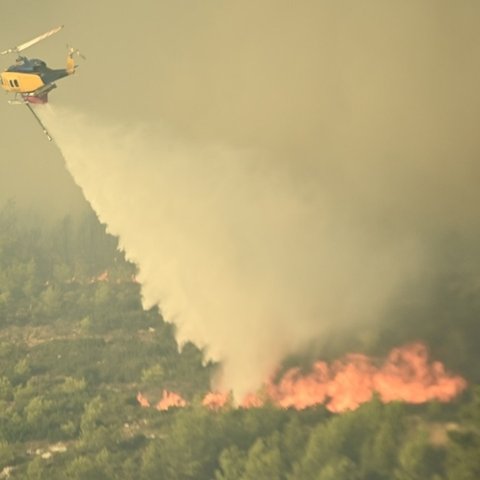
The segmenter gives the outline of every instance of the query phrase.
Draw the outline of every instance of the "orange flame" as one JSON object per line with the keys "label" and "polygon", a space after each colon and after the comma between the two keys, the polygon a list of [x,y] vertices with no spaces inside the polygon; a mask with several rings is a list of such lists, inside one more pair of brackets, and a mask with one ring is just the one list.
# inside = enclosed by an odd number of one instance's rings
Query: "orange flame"
{"label": "orange flame", "polygon": [[434,362],[429,366],[427,348],[422,344],[416,343],[402,349],[398,348],[393,350],[390,354],[387,362],[375,378],[375,386],[383,401],[401,400],[410,403],[423,403],[434,399],[444,402],[448,402],[464,390],[468,384],[463,378],[447,374],[442,363]]}
{"label": "orange flame", "polygon": [[240,405],[241,408],[246,408],[244,409],[253,408],[258,408],[264,405],[264,401],[261,396],[258,395],[254,393],[248,393],[243,399]]}
{"label": "orange flame", "polygon": [[371,359],[361,354],[350,354],[329,366],[324,362],[316,362],[311,373],[303,376],[298,369],[289,369],[277,384],[269,383],[267,390],[269,398],[276,404],[282,407],[290,407],[301,409],[318,404],[325,404],[327,409],[333,412],[340,412],[356,409],[359,405],[369,401],[376,392],[384,403],[397,400],[409,403],[422,403],[432,400],[447,402],[451,400],[465,389],[467,384],[463,377],[449,375],[440,362],[429,363],[427,347],[419,342],[393,349],[381,367],[377,367]]}
{"label": "orange flame", "polygon": [[155,409],[162,411],[166,411],[170,408],[175,407],[182,407],[186,406],[186,401],[178,394],[174,392],[171,392],[167,390],[163,390],[162,399],[156,404]]}
{"label": "orange flame", "polygon": [[136,398],[141,407],[147,408],[150,407],[150,403],[148,399],[140,392],[138,392]]}
{"label": "orange flame", "polygon": [[[239,406],[243,408],[259,408],[267,401],[281,408],[294,408],[299,410],[323,403],[330,412],[342,412],[358,408],[361,404],[370,401],[375,392],[384,403],[398,400],[413,404],[424,403],[433,399],[446,403],[466,389],[467,383],[462,377],[448,374],[441,362],[429,362],[427,346],[417,342],[393,349],[381,366],[377,362],[363,354],[349,354],[329,365],[322,361],[315,362],[310,373],[304,375],[299,368],[289,369],[278,382],[269,381],[265,384],[260,394],[252,393],[246,395]],[[232,402],[229,392],[208,392],[202,402],[203,406],[213,410],[218,410]],[[155,407],[163,412],[171,407],[183,407],[187,404],[180,395],[164,390],[162,398]],[[148,401],[140,392],[136,397],[141,406],[150,406]]]}
{"label": "orange flame", "polygon": [[217,392],[210,392],[206,394],[202,402],[202,405],[210,409],[214,410],[218,410],[226,405],[230,397],[229,393],[215,391]]}
{"label": "orange flame", "polygon": [[92,283],[101,282],[108,282],[109,280],[109,274],[108,270],[105,270],[105,271],[99,274],[98,276],[90,278],[89,283],[94,284]]}
{"label": "orange flame", "polygon": [[96,281],[103,282],[105,282],[109,280],[109,274],[108,270],[106,270],[103,272],[98,276],[97,275]]}

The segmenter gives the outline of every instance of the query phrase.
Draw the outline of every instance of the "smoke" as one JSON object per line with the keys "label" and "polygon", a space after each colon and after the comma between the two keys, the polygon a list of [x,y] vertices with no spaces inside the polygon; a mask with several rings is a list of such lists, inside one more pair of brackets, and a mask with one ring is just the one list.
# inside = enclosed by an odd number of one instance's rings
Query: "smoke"
{"label": "smoke", "polygon": [[377,229],[374,236],[346,210],[341,214],[331,193],[291,178],[287,169],[267,151],[243,151],[221,146],[187,144],[160,127],[130,129],[121,125],[113,127],[61,108],[41,112],[62,153],[69,170],[110,232],[119,236],[121,247],[130,259],[139,265],[145,307],[158,303],[165,318],[177,324],[178,341],[191,340],[206,348],[208,356],[223,362],[222,385],[242,394],[259,386],[286,355],[298,349],[336,324],[347,326],[377,319],[393,293],[418,268],[419,254],[416,242],[406,235],[391,239],[387,233]]}
{"label": "smoke", "polygon": [[[77,6],[50,0],[54,14],[71,18],[69,32],[89,58],[76,75],[52,94],[52,101],[72,105],[71,110],[57,108],[44,118],[64,155],[68,168],[99,216],[119,239],[129,258],[139,265],[145,306],[159,303],[165,318],[176,323],[180,341],[190,339],[207,348],[207,354],[224,362],[223,387],[233,386],[239,395],[264,381],[283,356],[334,330],[361,330],[377,321],[392,322],[388,314],[397,298],[429,298],[431,285],[448,277],[448,251],[465,252],[463,260],[478,278],[479,264],[478,179],[480,175],[478,131],[480,67],[479,6],[471,2],[424,1],[395,4],[388,2],[277,2],[266,0],[223,6],[212,0],[196,5],[142,0],[119,11],[112,0]],[[419,309],[412,323],[420,326],[430,308]],[[112,23],[111,11],[119,16]]]}

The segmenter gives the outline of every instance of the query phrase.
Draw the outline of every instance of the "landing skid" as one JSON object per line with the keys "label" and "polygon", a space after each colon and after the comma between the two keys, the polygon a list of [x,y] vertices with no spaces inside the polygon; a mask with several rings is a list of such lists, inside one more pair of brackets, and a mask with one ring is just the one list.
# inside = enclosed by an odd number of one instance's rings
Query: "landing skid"
{"label": "landing skid", "polygon": [[8,103],[11,105],[20,105],[25,103],[25,101],[22,96],[20,100],[18,97],[18,93],[15,93],[15,95],[13,99],[8,100]]}

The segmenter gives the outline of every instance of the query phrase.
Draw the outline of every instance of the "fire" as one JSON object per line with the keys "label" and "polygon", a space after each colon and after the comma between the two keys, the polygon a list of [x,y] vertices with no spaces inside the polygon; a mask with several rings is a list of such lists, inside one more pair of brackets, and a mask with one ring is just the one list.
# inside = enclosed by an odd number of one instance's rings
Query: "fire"
{"label": "fire", "polygon": [[447,402],[451,400],[466,388],[466,381],[461,377],[448,374],[440,362],[429,362],[427,347],[419,342],[393,349],[382,366],[377,366],[371,358],[361,354],[350,354],[330,365],[323,362],[316,362],[311,373],[304,375],[297,369],[291,369],[276,383],[271,382],[268,386],[269,397],[273,403],[283,407],[290,407],[301,409],[318,404],[325,404],[327,409],[333,412],[340,412],[356,409],[359,405],[369,401],[376,392],[383,402],[400,401],[417,404],[433,400]]}
{"label": "fire", "polygon": [[423,403],[434,399],[444,402],[448,402],[466,388],[466,381],[460,377],[447,374],[443,365],[439,362],[428,363],[428,351],[424,345],[417,343],[403,349],[397,348],[390,353],[388,361],[382,370],[375,378],[376,390],[384,402],[395,400],[400,400],[410,403]]}
{"label": "fire", "polygon": [[254,393],[250,393],[245,396],[240,404],[241,408],[258,408],[264,405],[264,401],[260,395]]}
{"label": "fire", "polygon": [[208,392],[205,396],[202,402],[202,405],[208,408],[213,410],[217,410],[225,406],[230,398],[230,394],[223,392]]}
{"label": "fire", "polygon": [[109,282],[109,274],[108,270],[105,270],[97,276],[91,278],[89,282],[90,283],[105,282]]}
{"label": "fire", "polygon": [[155,408],[161,411],[165,411],[173,407],[182,407],[186,406],[186,401],[178,394],[174,392],[171,392],[167,390],[163,390],[162,397],[160,401],[156,404]]}
{"label": "fire", "polygon": [[150,403],[148,399],[140,392],[138,392],[136,398],[141,407],[147,408],[150,407]]}
{"label": "fire", "polygon": [[[363,403],[368,402],[376,393],[382,402],[400,401],[416,404],[423,403],[433,400],[448,402],[463,391],[468,383],[461,377],[447,373],[442,363],[435,361],[430,363],[427,348],[423,343],[415,342],[392,350],[385,361],[381,363],[362,354],[349,354],[331,364],[321,361],[315,362],[310,372],[305,374],[298,368],[289,369],[277,382],[270,380],[263,386],[261,394],[249,393],[240,403],[241,408],[259,408],[267,401],[281,408],[294,408],[299,410],[323,403],[330,412],[342,412],[356,409]],[[231,394],[223,392],[208,392],[201,403],[209,409],[218,410],[231,403]],[[182,407],[187,404],[180,395],[164,390],[162,400],[155,406],[159,410],[166,410],[172,406]],[[141,406],[149,406],[148,401],[139,392],[137,399]]]}
{"label": "fire", "polygon": [[107,270],[103,272],[96,278],[96,281],[103,282],[105,282],[109,280],[109,273]]}

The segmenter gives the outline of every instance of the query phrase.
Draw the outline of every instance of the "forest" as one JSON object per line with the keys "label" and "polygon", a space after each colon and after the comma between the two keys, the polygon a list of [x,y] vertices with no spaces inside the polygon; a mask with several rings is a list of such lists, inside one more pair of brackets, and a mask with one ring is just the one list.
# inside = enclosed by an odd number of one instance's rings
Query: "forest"
{"label": "forest", "polygon": [[[384,403],[376,396],[353,411],[337,414],[320,405],[302,409],[280,408],[268,402],[252,408],[238,408],[229,403],[219,409],[209,409],[201,404],[218,365],[205,359],[205,353],[191,342],[179,347],[175,340],[175,326],[164,321],[157,307],[147,310],[142,307],[140,286],[136,280],[137,269],[118,248],[118,240],[109,234],[92,211],[80,218],[67,217],[57,222],[32,222],[9,201],[0,208],[0,478],[39,480],[108,480],[112,479],[169,480],[476,480],[480,479],[480,350],[477,346],[480,280],[457,258],[450,259],[459,269],[445,269],[444,280],[431,288],[439,302],[425,302],[422,315],[433,320],[417,325],[412,304],[399,305],[395,314],[398,322],[379,329],[367,346],[354,338],[340,337],[331,343],[330,356],[355,348],[371,355],[408,340],[424,340],[448,368],[466,377],[469,387],[451,403],[434,401],[414,405],[396,401]],[[162,410],[140,406],[139,391],[152,402],[161,398],[163,391],[179,392],[188,402],[187,407]],[[455,344],[454,355],[448,347]]]}

